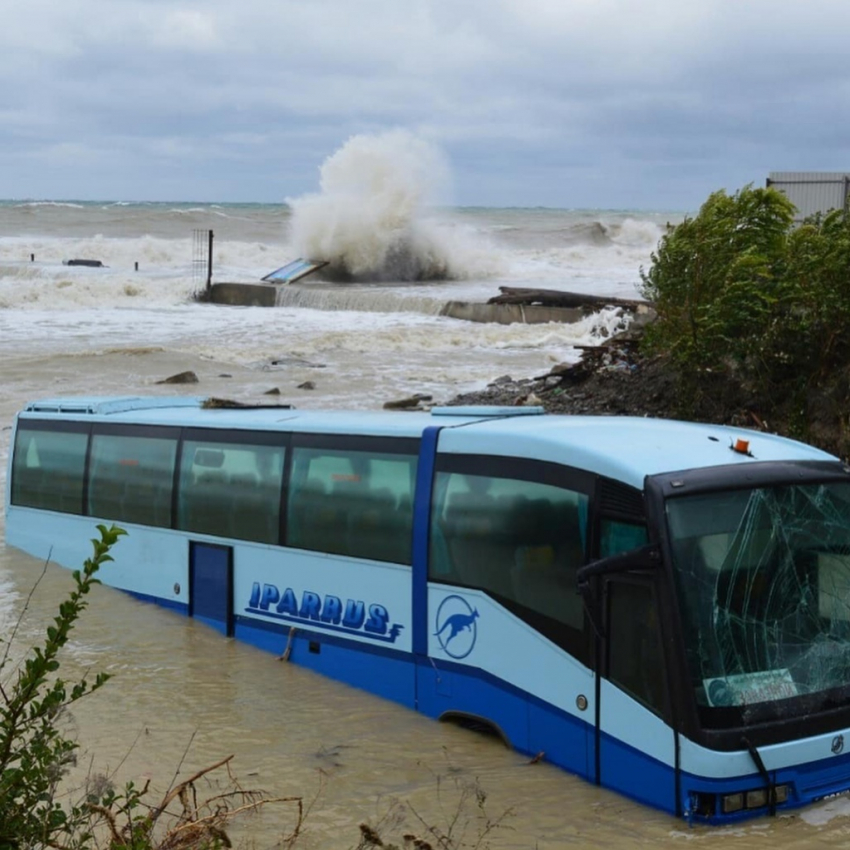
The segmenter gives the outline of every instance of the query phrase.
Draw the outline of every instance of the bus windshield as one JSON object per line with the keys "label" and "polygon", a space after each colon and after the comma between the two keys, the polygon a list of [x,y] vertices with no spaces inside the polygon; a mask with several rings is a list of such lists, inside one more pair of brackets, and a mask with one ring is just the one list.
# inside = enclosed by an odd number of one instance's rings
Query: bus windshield
{"label": "bus windshield", "polygon": [[665,505],[673,552],[673,565],[682,614],[686,654],[701,718],[705,725],[735,725],[764,719],[766,707],[774,717],[833,706],[847,696],[837,690],[850,685],[850,483],[806,484],[737,490],[671,499]]}

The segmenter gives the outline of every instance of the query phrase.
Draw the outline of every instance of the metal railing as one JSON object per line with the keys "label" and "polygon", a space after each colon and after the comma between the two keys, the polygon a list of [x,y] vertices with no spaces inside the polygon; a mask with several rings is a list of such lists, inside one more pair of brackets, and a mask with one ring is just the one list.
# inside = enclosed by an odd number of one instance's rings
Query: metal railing
{"label": "metal railing", "polygon": [[196,292],[203,283],[205,292],[209,293],[212,283],[213,243],[214,235],[212,230],[193,230],[192,282]]}

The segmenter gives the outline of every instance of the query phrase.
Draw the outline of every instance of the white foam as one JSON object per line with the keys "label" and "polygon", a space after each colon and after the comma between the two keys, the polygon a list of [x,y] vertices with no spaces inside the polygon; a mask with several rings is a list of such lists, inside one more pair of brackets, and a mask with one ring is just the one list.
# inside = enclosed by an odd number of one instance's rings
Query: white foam
{"label": "white foam", "polygon": [[799,816],[803,821],[812,826],[822,826],[828,823],[836,817],[850,817],[850,796],[842,794],[802,810]]}
{"label": "white foam", "polygon": [[619,245],[636,247],[642,250],[655,248],[666,228],[653,221],[628,217],[617,225],[608,226],[608,232],[612,242]]}
{"label": "white foam", "polygon": [[358,280],[407,280],[484,277],[497,273],[500,266],[499,252],[475,236],[474,230],[440,220],[433,212],[434,206],[445,198],[449,181],[448,167],[440,150],[433,144],[406,131],[398,130],[376,135],[358,135],[351,138],[320,167],[320,192],[289,200],[292,209],[291,236],[296,253],[317,260],[326,260],[335,271]]}

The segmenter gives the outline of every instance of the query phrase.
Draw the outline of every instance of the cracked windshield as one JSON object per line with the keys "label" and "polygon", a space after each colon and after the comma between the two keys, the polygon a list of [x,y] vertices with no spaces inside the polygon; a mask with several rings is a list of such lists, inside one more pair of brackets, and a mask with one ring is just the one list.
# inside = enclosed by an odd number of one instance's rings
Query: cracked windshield
{"label": "cracked windshield", "polygon": [[833,483],[769,487],[673,499],[667,505],[676,579],[681,600],[687,657],[699,707],[739,707],[746,721],[748,706],[821,693],[825,704],[830,690],[846,686],[850,678],[850,485]]}

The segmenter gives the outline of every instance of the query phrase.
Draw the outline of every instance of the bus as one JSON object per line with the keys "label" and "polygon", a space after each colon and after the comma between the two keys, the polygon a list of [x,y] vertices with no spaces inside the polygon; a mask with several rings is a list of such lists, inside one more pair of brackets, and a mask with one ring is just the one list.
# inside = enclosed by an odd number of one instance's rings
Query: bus
{"label": "bus", "polygon": [[30,403],[15,419],[6,485],[5,522],[7,545],[75,569],[86,559],[94,524],[115,523],[129,531],[100,579],[141,599],[164,605],[291,661],[432,716],[487,728],[516,749],[675,816],[715,825],[791,809],[850,790],[850,467],[820,450],[774,435],[714,425],[636,418],[543,415],[542,408],[441,407],[428,412],[304,411],[284,407],[227,405],[198,398],[57,398]]}

